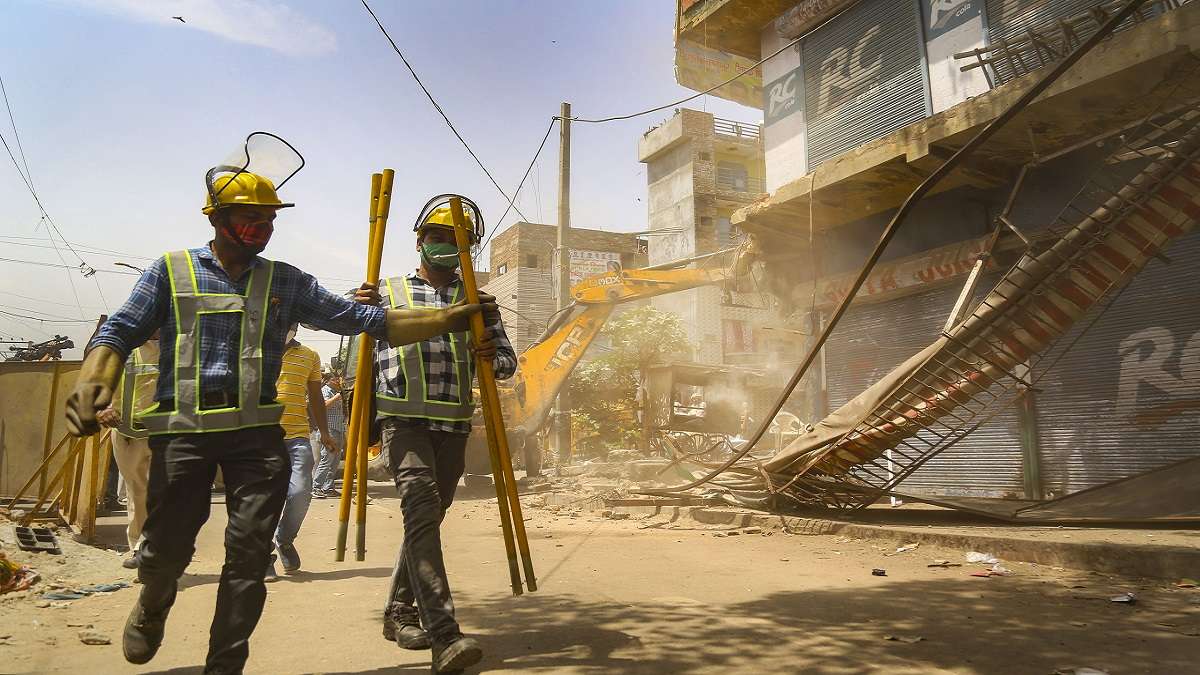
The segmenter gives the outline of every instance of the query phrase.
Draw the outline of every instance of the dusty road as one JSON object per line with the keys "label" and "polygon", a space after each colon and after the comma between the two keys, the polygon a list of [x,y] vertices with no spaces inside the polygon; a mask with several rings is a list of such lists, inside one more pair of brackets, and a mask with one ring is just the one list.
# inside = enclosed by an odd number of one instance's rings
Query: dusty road
{"label": "dusty road", "polygon": [[[487,652],[479,671],[514,673],[1053,673],[1057,669],[1088,667],[1116,673],[1193,673],[1200,655],[1200,591],[1013,563],[1013,576],[986,578],[968,576],[980,567],[927,568],[932,559],[963,560],[963,552],[927,548],[887,557],[877,543],[833,537],[783,534],[716,537],[709,531],[659,529],[647,522],[605,520],[591,513],[574,516],[528,507],[529,529],[541,586],[538,593],[512,598],[492,501],[465,498],[454,507],[445,525],[448,562],[464,629],[480,638]],[[270,585],[266,612],[252,641],[248,673],[428,673],[428,652],[405,652],[380,638],[379,612],[400,535],[399,505],[390,488],[378,485],[369,509],[369,549],[365,563],[333,563],[336,500],[315,501],[298,543],[306,570]],[[0,673],[200,673],[222,554],[223,507],[214,504],[214,516],[202,533],[197,553],[168,624],[164,646],[152,664],[137,669],[121,660],[120,631],[136,591],[80,599],[63,608],[36,608],[31,600],[0,604],[0,634],[11,635],[0,649]],[[113,637],[114,645],[86,646],[76,634],[88,625]],[[1107,597],[1126,590],[1138,594],[1136,605],[1111,604]],[[871,568],[886,568],[887,577],[872,576]]]}

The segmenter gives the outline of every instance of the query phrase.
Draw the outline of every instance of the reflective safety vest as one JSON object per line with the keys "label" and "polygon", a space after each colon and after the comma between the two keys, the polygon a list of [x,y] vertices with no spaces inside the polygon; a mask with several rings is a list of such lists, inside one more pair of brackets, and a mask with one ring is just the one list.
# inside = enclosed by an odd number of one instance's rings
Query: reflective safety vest
{"label": "reflective safety vest", "polygon": [[119,411],[121,420],[117,428],[118,432],[129,438],[146,438],[149,434],[148,429],[136,417],[144,412],[144,410],[135,410],[135,401],[137,393],[148,379],[157,379],[158,371],[158,363],[150,363],[141,361],[136,348],[131,353],[125,364],[123,376],[119,385]]}
{"label": "reflective safety vest", "polygon": [[[400,351],[400,378],[405,382],[404,397],[398,397],[383,391],[384,387],[377,387],[376,404],[378,413],[382,415],[445,421],[469,421],[472,417],[474,409],[471,392],[471,356],[469,352],[466,332],[453,332],[448,334],[458,383],[459,401],[429,400],[426,382],[426,370],[420,342],[391,349]],[[435,309],[414,303],[410,282],[406,277],[393,277],[385,281],[391,308]],[[457,302],[463,293],[461,284],[453,300]]]}
{"label": "reflective safety vest", "polygon": [[[176,328],[174,351],[174,391],[175,411],[150,412],[138,417],[151,434],[215,432],[278,424],[284,407],[277,403],[262,404],[260,400],[263,375],[262,343],[264,338],[274,263],[268,260],[252,268],[245,294],[200,293],[191,254],[185,250],[166,254]],[[241,343],[239,365],[239,405],[202,410],[199,375],[200,316],[215,313],[241,313]]]}

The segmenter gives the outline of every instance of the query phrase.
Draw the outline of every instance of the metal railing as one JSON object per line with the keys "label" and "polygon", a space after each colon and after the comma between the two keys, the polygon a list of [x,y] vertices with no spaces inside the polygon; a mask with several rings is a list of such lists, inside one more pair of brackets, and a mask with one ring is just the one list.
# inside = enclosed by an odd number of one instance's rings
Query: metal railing
{"label": "metal railing", "polygon": [[746,123],[714,117],[713,127],[716,134],[758,141],[762,130],[760,125]]}
{"label": "metal railing", "polygon": [[[988,46],[954,54],[956,60],[971,60],[959,69],[964,72],[980,68],[992,88],[1045,67],[1062,59],[1101,27],[1108,19],[1125,5],[1128,0],[1107,0],[1087,10],[1059,20],[1038,30],[1029,27],[1024,33],[995,40]],[[1116,30],[1121,31],[1193,2],[1195,0],[1153,0],[1138,10]]]}
{"label": "metal railing", "polygon": [[765,184],[763,179],[741,175],[732,176],[718,174],[716,181],[716,187],[720,190],[742,193],[753,194],[765,193]]}

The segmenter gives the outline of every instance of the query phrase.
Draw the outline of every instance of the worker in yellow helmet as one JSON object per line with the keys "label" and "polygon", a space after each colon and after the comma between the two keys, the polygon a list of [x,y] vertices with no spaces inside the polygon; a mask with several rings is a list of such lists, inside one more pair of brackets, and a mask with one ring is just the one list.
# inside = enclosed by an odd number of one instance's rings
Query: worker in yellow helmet
{"label": "worker in yellow helmet", "polygon": [[[451,331],[404,347],[381,344],[376,347],[377,392],[376,405],[381,425],[381,443],[402,502],[404,537],[384,606],[383,634],[404,649],[432,649],[434,672],[458,671],[479,661],[483,653],[476,639],[463,636],[457,624],[443,557],[439,529],[465,468],[465,451],[475,405],[471,398],[474,361],[467,332]],[[384,282],[384,295],[391,308],[441,309],[458,303],[465,294],[462,278],[456,272],[459,262],[450,209],[434,198],[414,225],[421,267],[408,275],[389,278]],[[511,378],[517,367],[516,355],[506,335],[498,310],[484,311],[487,336],[474,355],[491,359],[498,379]],[[466,211],[474,217],[476,242],[483,227],[476,208]]]}
{"label": "worker in yellow helmet", "polygon": [[[249,652],[248,641],[262,613],[266,592],[263,581],[289,483],[291,463],[285,447],[276,388],[288,327],[300,321],[344,336],[364,332],[398,346],[453,331],[465,330],[470,316],[495,304],[461,305],[439,311],[386,310],[351,300],[323,289],[312,276],[292,266],[259,257],[272,237],[277,211],[294,205],[280,201],[273,183],[265,177],[233,167],[216,167],[207,174],[208,199],[202,210],[214,231],[206,245],[164,254],[141,275],[124,305],[110,316],[90,343],[66,412],[69,431],[78,437],[98,432],[97,413],[109,405],[126,357],[159,329],[162,342],[153,410],[137,414],[135,420],[148,431],[152,452],[147,493],[147,515],[138,560],[141,591],[126,624],[123,637],[124,656],[130,663],[147,663],[163,641],[165,622],[176,595],[177,583],[192,557],[196,535],[209,516],[212,482],[219,467],[226,486],[226,557],[220,580],[204,673],[241,673]],[[358,292],[360,302],[376,302],[376,288],[366,284]]]}

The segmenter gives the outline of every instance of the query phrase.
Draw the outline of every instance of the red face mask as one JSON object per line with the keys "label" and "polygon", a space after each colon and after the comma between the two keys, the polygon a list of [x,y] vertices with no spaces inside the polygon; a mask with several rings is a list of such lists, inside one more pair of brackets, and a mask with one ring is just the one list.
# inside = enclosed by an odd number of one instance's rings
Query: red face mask
{"label": "red face mask", "polygon": [[273,225],[269,222],[257,222],[259,223],[237,224],[229,224],[228,228],[245,246],[253,248],[261,248],[266,246],[270,239],[273,233]]}

